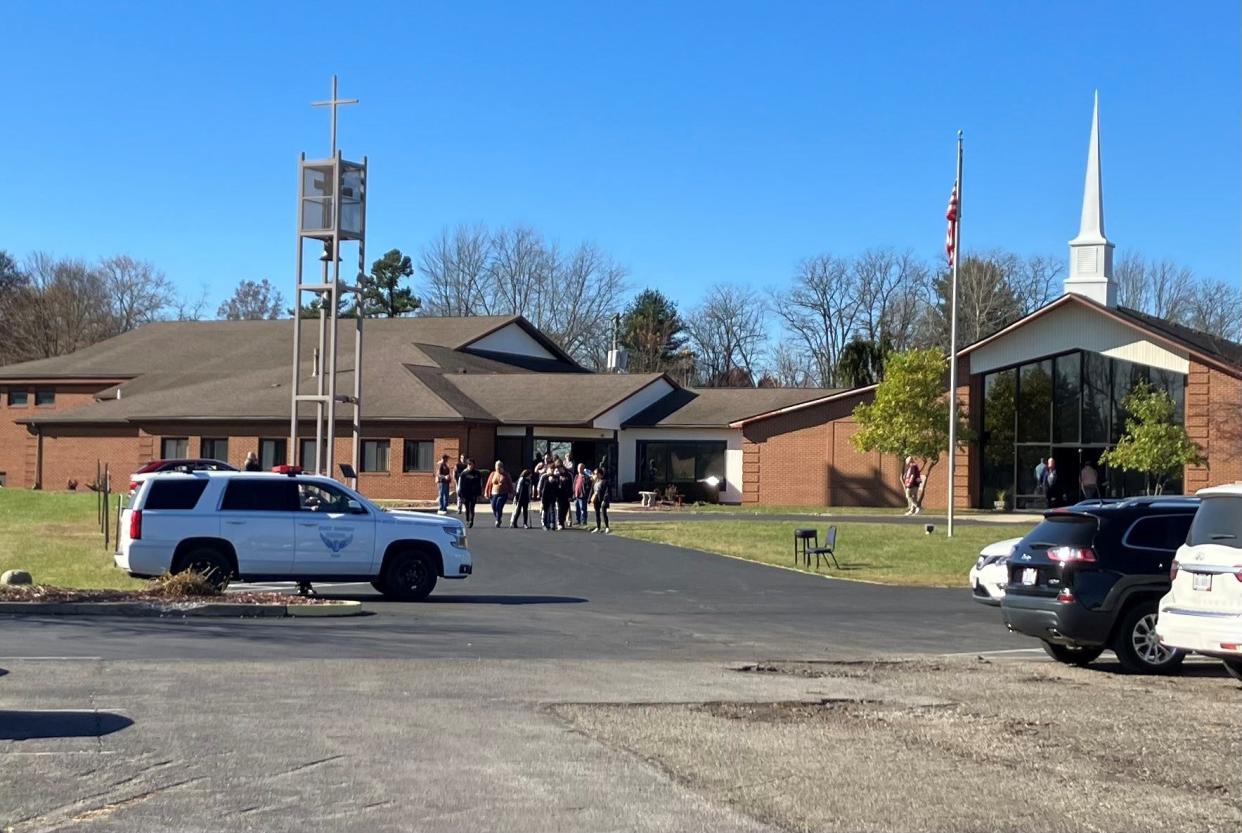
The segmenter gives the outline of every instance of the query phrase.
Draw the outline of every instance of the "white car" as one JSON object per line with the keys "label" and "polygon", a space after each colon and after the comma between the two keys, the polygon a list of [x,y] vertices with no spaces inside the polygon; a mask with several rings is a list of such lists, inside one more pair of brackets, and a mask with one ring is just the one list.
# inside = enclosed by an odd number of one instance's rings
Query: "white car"
{"label": "white car", "polygon": [[1164,645],[1221,658],[1232,675],[1242,682],[1242,483],[1203,489],[1196,493],[1202,501],[1189,530],[1186,542],[1178,550],[1171,566],[1172,589],[1159,601],[1156,636]]}
{"label": "white car", "polygon": [[473,572],[464,525],[458,520],[419,513],[384,510],[331,478],[305,475],[297,467],[278,467],[275,472],[205,471],[154,474],[141,482],[123,513],[115,564],[131,575],[144,578],[194,569],[222,587],[230,581],[369,582],[384,595],[403,600],[421,600],[429,595],[439,579],[464,579]]}
{"label": "white car", "polygon": [[982,549],[978,558],[969,573],[969,580],[974,599],[984,605],[999,606],[1005,594],[1005,588],[1008,583],[1008,560],[1021,537],[1007,539],[990,544]]}

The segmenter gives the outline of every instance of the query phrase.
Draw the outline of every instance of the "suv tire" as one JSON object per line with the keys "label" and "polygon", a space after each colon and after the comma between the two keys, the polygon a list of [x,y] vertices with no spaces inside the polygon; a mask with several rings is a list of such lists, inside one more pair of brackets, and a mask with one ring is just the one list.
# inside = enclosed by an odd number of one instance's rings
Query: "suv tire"
{"label": "suv tire", "polygon": [[1185,652],[1160,645],[1156,638],[1155,628],[1158,609],[1154,600],[1135,604],[1126,610],[1121,619],[1114,637],[1112,647],[1123,668],[1130,673],[1155,674],[1171,673],[1178,669],[1185,658]]}
{"label": "suv tire", "polygon": [[212,547],[206,546],[196,548],[185,554],[180,560],[180,564],[177,572],[193,571],[201,575],[217,589],[223,591],[228,585],[232,577],[232,567],[228,558],[218,550]]}
{"label": "suv tire", "polygon": [[402,601],[422,601],[428,597],[437,583],[437,576],[433,560],[427,555],[414,551],[405,551],[395,555],[389,563],[383,582],[384,594],[391,598]]}
{"label": "suv tire", "polygon": [[1063,664],[1084,667],[1099,657],[1103,651],[1104,647],[1078,647],[1055,644],[1045,640],[1041,640],[1045,652],[1053,659]]}
{"label": "suv tire", "polygon": [[1242,683],[1242,660],[1237,660],[1225,659],[1223,663],[1227,671],[1232,677]]}

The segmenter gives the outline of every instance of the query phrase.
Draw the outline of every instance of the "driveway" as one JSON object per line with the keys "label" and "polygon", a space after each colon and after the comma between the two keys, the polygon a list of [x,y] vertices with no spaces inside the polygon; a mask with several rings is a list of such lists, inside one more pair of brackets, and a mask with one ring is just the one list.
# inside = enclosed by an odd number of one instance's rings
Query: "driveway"
{"label": "driveway", "polygon": [[1031,647],[1030,642],[1005,633],[996,610],[973,603],[968,590],[885,587],[829,579],[694,551],[585,532],[496,529],[486,526],[471,530],[476,574],[463,582],[442,580],[429,601],[417,604],[387,603],[367,585],[320,586],[323,595],[364,599],[370,615],[335,620],[186,620],[168,619],[14,618],[6,621],[0,656],[91,656],[105,658],[496,658],[757,660],[778,658],[837,659],[888,654],[965,652]]}

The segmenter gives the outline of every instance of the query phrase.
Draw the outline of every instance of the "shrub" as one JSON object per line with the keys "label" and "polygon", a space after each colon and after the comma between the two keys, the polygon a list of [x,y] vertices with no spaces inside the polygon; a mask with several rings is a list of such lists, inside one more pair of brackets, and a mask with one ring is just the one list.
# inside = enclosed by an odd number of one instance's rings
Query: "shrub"
{"label": "shrub", "polygon": [[197,572],[187,570],[174,574],[166,573],[159,577],[152,580],[148,589],[151,594],[159,597],[173,599],[221,595],[221,591],[206,578]]}

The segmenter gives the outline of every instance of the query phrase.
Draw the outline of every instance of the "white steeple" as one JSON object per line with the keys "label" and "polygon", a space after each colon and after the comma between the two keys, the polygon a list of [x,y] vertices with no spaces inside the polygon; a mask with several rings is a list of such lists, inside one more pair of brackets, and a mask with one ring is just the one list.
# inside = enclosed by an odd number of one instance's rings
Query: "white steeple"
{"label": "white steeple", "polygon": [[1077,237],[1070,242],[1070,262],[1069,275],[1065,283],[1066,292],[1078,293],[1107,306],[1116,306],[1117,287],[1112,270],[1114,245],[1105,238],[1103,209],[1099,141],[1099,103],[1096,91],[1084,189],[1080,230]]}

